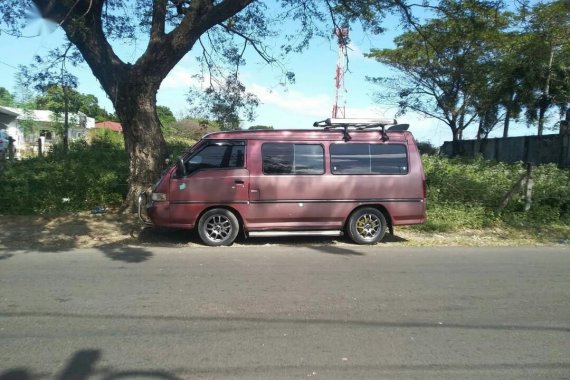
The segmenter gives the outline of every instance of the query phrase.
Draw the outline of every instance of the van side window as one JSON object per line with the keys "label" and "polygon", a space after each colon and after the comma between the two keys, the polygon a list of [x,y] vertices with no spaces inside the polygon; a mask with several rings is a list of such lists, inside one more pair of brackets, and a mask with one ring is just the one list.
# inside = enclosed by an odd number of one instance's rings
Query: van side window
{"label": "van side window", "polygon": [[304,144],[282,143],[266,143],[262,145],[263,174],[295,174],[299,175],[308,174],[324,174],[324,153],[323,146],[318,144]]}
{"label": "van side window", "polygon": [[402,144],[333,144],[330,146],[331,158],[331,169],[333,174],[406,174],[408,171],[408,163],[406,146]]}
{"label": "van side window", "polygon": [[200,169],[238,168],[244,168],[245,145],[221,144],[212,144],[205,147],[191,156],[189,160],[186,163],[187,174]]}

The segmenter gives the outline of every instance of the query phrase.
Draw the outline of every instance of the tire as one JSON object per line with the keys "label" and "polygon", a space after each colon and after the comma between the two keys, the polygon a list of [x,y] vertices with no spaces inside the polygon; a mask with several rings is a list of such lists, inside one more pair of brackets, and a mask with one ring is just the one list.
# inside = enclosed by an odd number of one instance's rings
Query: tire
{"label": "tire", "polygon": [[355,243],[363,245],[368,244],[370,245],[378,243],[385,235],[387,224],[384,214],[375,208],[368,207],[355,210],[348,219],[347,231],[349,236]]}
{"label": "tire", "polygon": [[203,243],[209,246],[224,246],[231,245],[237,237],[239,230],[239,222],[235,215],[229,210],[219,208],[210,210],[203,214],[198,223],[198,233]]}

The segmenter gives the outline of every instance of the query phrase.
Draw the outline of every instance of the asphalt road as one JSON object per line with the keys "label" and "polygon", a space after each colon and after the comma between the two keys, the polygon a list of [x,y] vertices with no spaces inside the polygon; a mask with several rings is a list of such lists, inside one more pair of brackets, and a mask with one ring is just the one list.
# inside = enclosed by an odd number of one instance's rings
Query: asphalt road
{"label": "asphalt road", "polygon": [[154,248],[122,247],[62,252],[0,252],[0,379],[93,379],[310,378],[333,379],[570,379],[570,248],[448,249],[392,249],[346,245],[275,246],[262,244],[227,248]]}

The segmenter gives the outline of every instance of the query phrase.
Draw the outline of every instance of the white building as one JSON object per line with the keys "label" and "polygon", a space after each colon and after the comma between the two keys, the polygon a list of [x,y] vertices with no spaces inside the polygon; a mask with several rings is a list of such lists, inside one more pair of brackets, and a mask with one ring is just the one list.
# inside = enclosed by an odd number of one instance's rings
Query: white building
{"label": "white building", "polygon": [[[20,157],[26,152],[33,153],[37,153],[38,145],[40,139],[44,152],[61,137],[57,135],[58,127],[62,126],[64,122],[64,116],[47,110],[26,110],[18,108],[6,107],[0,106],[0,129],[6,129],[8,134],[14,139],[14,146],[16,150],[16,156]],[[95,128],[95,119],[87,116],[80,112],[68,115],[68,139],[71,141],[84,137],[88,129]]]}

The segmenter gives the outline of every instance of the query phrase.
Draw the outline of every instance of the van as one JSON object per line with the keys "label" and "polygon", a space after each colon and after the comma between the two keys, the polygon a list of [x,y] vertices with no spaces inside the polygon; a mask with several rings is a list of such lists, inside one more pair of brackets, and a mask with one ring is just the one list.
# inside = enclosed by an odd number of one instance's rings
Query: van
{"label": "van", "polygon": [[426,216],[426,183],[419,152],[415,141],[406,124],[397,124],[395,120],[375,119],[326,119],[313,125],[319,129],[305,130],[267,130],[216,132],[207,134],[169,169],[149,192],[142,193],[139,198],[139,215],[143,220],[156,226],[195,229],[203,242],[210,246],[231,245],[240,231],[246,236],[320,235],[335,236],[346,234],[357,244],[374,244],[380,241],[388,229],[392,235],[394,226],[424,223]]}

